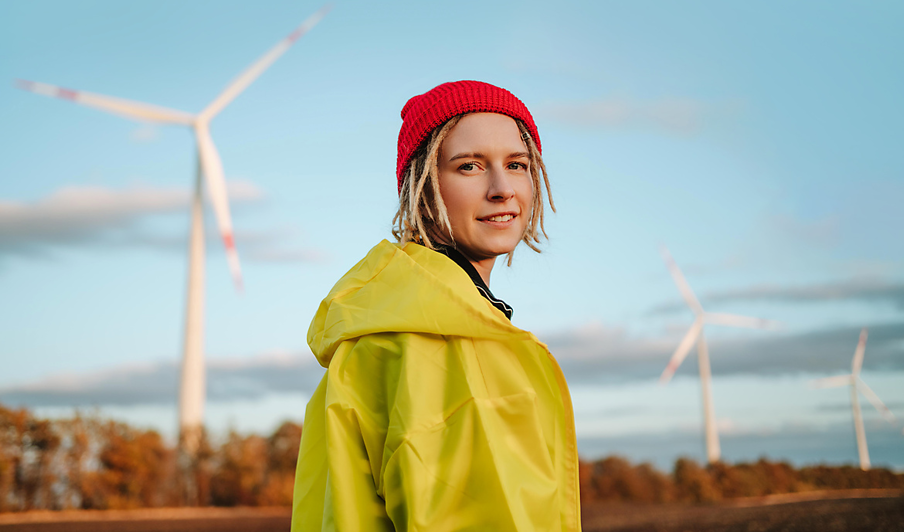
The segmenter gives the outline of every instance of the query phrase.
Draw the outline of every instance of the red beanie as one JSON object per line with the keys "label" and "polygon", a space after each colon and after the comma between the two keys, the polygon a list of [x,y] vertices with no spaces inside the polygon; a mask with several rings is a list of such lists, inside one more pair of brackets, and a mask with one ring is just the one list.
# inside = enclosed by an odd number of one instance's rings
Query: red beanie
{"label": "red beanie", "polygon": [[442,84],[423,94],[412,97],[402,109],[401,114],[403,121],[398,140],[397,177],[399,194],[401,192],[403,176],[416,150],[434,129],[453,117],[462,114],[476,112],[487,112],[503,114],[522,121],[528,130],[538,149],[542,152],[539,136],[531,114],[525,105],[509,91],[483,82],[466,80]]}

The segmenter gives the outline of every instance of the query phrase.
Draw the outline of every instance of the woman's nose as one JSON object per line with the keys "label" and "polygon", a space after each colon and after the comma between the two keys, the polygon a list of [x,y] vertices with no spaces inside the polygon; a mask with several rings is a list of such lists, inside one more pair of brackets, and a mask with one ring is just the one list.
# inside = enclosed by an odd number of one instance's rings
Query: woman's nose
{"label": "woman's nose", "polygon": [[490,172],[490,176],[488,186],[488,192],[487,196],[490,201],[504,201],[509,199],[515,195],[515,191],[511,181],[510,176],[506,175],[504,168],[499,168],[493,166]]}

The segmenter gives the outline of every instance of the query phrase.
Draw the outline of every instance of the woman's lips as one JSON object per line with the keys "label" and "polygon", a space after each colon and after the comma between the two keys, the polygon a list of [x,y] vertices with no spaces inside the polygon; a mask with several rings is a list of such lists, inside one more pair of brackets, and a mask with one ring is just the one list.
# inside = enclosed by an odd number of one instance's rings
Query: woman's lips
{"label": "woman's lips", "polygon": [[477,219],[480,221],[497,227],[505,227],[512,224],[517,216],[517,213],[499,213]]}

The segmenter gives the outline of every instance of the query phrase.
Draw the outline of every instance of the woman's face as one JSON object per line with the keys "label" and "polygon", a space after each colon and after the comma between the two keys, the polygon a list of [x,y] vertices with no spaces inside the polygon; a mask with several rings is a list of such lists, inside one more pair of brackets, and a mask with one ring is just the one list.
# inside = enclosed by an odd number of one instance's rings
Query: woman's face
{"label": "woman's face", "polygon": [[474,113],[463,116],[447,135],[440,148],[438,167],[439,186],[450,220],[456,248],[480,269],[485,269],[487,278],[496,257],[511,252],[521,240],[529,220],[532,202],[532,181],[529,165],[529,154],[515,121],[506,115],[491,113]]}

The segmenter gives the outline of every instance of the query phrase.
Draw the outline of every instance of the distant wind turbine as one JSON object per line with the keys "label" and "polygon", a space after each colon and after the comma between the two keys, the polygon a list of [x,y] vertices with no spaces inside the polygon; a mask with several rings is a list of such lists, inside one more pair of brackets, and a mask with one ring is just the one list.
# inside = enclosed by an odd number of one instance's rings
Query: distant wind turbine
{"label": "distant wind turbine", "polygon": [[882,401],[865,383],[860,377],[860,373],[864,357],[867,338],[867,328],[862,328],[852,363],[852,374],[815,380],[810,383],[812,387],[823,388],[850,386],[851,400],[859,458],[861,469],[865,471],[870,469],[870,463],[858,392],[863,394],[873,405],[890,423],[894,424],[895,417]]}
{"label": "distant wind turbine", "polygon": [[194,456],[198,448],[202,431],[205,390],[205,378],[203,354],[204,240],[202,185],[206,183],[236,290],[242,291],[242,278],[238,254],[235,246],[227,193],[221,160],[209,132],[209,122],[301,37],[316,25],[329,12],[330,6],[326,5],[308,18],[288,36],[277,44],[236,78],[201,112],[194,115],[181,111],[113,97],[73,90],[37,82],[17,80],[17,85],[21,88],[35,93],[66,100],[139,121],[188,126],[193,128],[197,143],[198,164],[191,209],[191,223],[189,249],[189,271],[179,405],[180,446],[184,453]]}
{"label": "distant wind turbine", "polygon": [[704,310],[667,249],[663,245],[659,250],[682,296],[695,315],[695,320],[671,358],[660,379],[660,384],[666,385],[696,342],[703,403],[707,459],[709,463],[719,462],[721,454],[712,395],[711,373],[708,349],[703,330],[705,324],[762,329],[776,328],[778,324],[773,321],[736,315],[719,313],[711,313]]}

